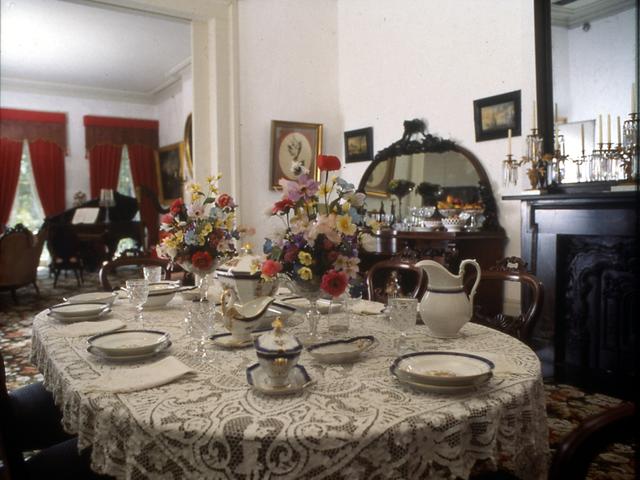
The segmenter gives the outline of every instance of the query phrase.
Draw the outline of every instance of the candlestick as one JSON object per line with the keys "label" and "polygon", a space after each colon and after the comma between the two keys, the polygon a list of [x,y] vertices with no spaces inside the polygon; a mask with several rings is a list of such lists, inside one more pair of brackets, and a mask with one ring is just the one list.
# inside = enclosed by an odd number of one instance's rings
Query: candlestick
{"label": "candlestick", "polygon": [[621,145],[621,120],[619,114],[617,117],[617,141],[618,145]]}
{"label": "candlestick", "polygon": [[607,114],[607,143],[610,144],[611,144],[611,115],[609,114]]}
{"label": "candlestick", "polygon": [[512,153],[512,129],[508,129],[508,155],[511,155]]}
{"label": "candlestick", "polygon": [[603,142],[603,136],[602,131],[603,133],[602,120],[602,116],[600,113],[599,118],[599,142],[597,143],[602,144]]}
{"label": "candlestick", "polygon": [[584,124],[581,124],[581,138],[582,152],[583,157],[585,152],[585,148],[584,129]]}

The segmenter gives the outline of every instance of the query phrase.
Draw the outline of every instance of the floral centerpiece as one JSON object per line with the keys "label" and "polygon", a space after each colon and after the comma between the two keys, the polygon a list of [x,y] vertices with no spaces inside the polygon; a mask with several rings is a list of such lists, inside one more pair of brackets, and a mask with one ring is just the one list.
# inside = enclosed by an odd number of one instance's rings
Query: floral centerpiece
{"label": "floral centerpiece", "polygon": [[235,226],[235,214],[236,204],[230,195],[219,192],[218,184],[221,175],[207,178],[206,192],[199,183],[188,184],[186,200],[179,198],[172,203],[169,213],[162,215],[160,229],[160,243],[156,249],[159,257],[168,258],[186,270],[200,276],[205,282],[206,275],[214,270],[219,262],[236,255],[235,240],[239,238],[240,232]]}
{"label": "floral centerpiece", "polygon": [[273,237],[265,240],[264,251],[267,257],[261,266],[262,277],[269,281],[279,276],[286,276],[301,295],[311,298],[314,294],[323,292],[333,297],[337,297],[344,293],[351,279],[356,278],[358,271],[358,226],[363,220],[357,209],[364,205],[365,195],[356,191],[354,186],[339,178],[329,178],[330,172],[339,170],[341,165],[338,157],[321,155],[316,161],[324,182],[318,182],[309,176],[308,172],[303,172],[294,180],[281,179],[279,183],[283,191],[282,198],[270,209],[269,214],[280,219],[282,224]]}

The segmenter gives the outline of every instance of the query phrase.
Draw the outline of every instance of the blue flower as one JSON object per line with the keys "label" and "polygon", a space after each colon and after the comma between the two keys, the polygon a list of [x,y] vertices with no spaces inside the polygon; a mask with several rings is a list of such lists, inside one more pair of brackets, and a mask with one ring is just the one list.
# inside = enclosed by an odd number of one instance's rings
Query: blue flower
{"label": "blue flower", "polygon": [[267,238],[266,237],[263,247],[263,252],[264,254],[268,254],[272,251],[273,247],[273,243],[271,239]]}
{"label": "blue flower", "polygon": [[195,230],[188,230],[184,235],[184,241],[186,245],[197,245],[197,236]]}

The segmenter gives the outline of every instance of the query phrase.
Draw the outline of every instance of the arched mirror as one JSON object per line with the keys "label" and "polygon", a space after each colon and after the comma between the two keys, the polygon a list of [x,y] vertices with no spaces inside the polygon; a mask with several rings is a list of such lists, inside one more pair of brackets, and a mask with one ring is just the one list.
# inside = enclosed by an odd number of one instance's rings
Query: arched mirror
{"label": "arched mirror", "polygon": [[487,175],[478,159],[469,151],[451,141],[425,133],[425,123],[421,120],[417,119],[404,122],[404,133],[401,139],[376,154],[374,160],[364,173],[359,185],[359,190],[367,193],[367,207],[369,211],[374,210],[387,213],[393,212],[396,218],[405,219],[421,209],[437,216],[449,207],[482,211],[482,230],[500,230],[497,218],[496,205]]}

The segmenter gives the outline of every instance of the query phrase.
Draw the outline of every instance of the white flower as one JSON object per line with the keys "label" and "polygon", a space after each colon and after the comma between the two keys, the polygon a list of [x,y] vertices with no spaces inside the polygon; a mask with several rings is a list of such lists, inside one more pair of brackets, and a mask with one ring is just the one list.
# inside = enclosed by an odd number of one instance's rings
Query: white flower
{"label": "white flower", "polygon": [[370,252],[374,252],[376,251],[377,243],[376,239],[371,234],[365,233],[361,236],[360,242],[364,250]]}

